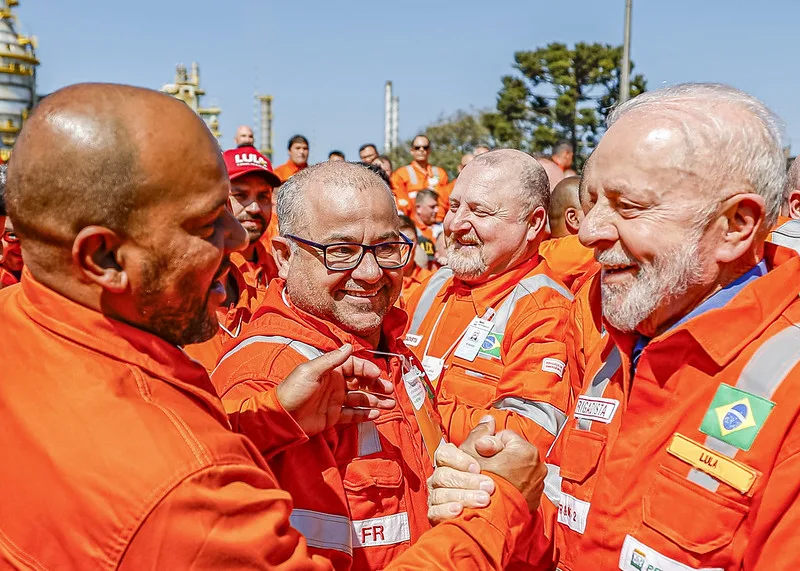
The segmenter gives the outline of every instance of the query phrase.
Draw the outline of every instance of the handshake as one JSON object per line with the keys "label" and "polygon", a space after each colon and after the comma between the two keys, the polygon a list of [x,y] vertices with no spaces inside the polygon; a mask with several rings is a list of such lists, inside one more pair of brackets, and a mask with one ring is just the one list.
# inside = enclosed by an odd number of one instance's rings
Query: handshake
{"label": "handshake", "polygon": [[479,508],[488,506],[495,487],[494,480],[483,473],[491,473],[508,481],[524,496],[531,512],[538,510],[544,487],[544,481],[547,471],[545,464],[540,460],[538,449],[513,431],[505,430],[495,434],[495,420],[487,415],[471,432],[460,448],[448,443],[439,447],[435,455],[436,469],[428,481],[429,493],[429,518],[433,525],[454,518],[465,508]]}

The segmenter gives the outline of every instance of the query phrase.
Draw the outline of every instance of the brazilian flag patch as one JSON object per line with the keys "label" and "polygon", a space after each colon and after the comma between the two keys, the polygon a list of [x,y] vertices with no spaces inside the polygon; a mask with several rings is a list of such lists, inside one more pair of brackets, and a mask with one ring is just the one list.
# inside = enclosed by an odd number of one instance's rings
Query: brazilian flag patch
{"label": "brazilian flag patch", "polygon": [[479,349],[479,354],[497,359],[501,359],[501,345],[503,337],[503,334],[489,333]]}
{"label": "brazilian flag patch", "polygon": [[721,384],[705,416],[700,429],[703,433],[718,439],[747,452],[776,403],[725,384]]}

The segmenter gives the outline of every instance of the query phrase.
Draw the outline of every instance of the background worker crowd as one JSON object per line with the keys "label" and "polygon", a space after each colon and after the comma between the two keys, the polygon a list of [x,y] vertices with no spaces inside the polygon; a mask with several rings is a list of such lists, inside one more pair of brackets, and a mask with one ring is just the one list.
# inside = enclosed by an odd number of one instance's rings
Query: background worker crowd
{"label": "background worker crowd", "polygon": [[[1,345],[0,403],[8,429],[0,443],[17,461],[0,475],[11,500],[0,506],[0,560],[9,565],[143,567],[412,569],[499,568],[665,570],[795,568],[798,556],[782,548],[797,526],[797,411],[800,244],[800,163],[786,174],[777,119],[756,99],[729,87],[707,84],[679,86],[640,95],[611,113],[608,130],[577,177],[573,145],[559,142],[548,157],[478,147],[463,157],[455,180],[428,162],[432,144],[423,134],[412,140],[412,163],[395,170],[372,143],[359,148],[360,165],[333,151],[326,162],[308,167],[308,139],[291,137],[288,162],[275,169],[253,146],[253,131],[243,125],[224,154],[195,114],[166,96],[133,87],[94,84],[69,87],[46,98],[24,127],[10,165],[1,272],[0,317],[15,334]],[[42,544],[41,530],[57,540]]]}

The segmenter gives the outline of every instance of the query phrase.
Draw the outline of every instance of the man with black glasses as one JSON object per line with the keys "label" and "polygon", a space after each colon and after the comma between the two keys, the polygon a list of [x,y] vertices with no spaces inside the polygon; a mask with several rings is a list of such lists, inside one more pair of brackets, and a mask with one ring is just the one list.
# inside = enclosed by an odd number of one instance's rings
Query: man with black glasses
{"label": "man with black glasses", "polygon": [[431,149],[431,143],[427,136],[420,134],[414,138],[410,149],[413,159],[411,163],[396,170],[391,177],[392,187],[395,193],[398,210],[414,219],[414,202],[417,192],[423,189],[428,188],[439,193],[448,185],[448,176],[443,168],[430,165],[429,160]]}
{"label": "man with black glasses", "polygon": [[[244,434],[265,430],[283,435],[286,445],[266,460],[294,501],[291,524],[305,536],[312,552],[331,558],[336,568],[382,568],[408,548],[428,528],[426,479],[432,474],[431,456],[442,439],[439,418],[421,365],[400,340],[407,318],[403,311],[393,307],[401,291],[403,270],[411,255],[412,243],[400,233],[392,193],[380,177],[360,165],[340,162],[318,164],[297,174],[280,188],[277,203],[281,236],[273,240],[280,279],[272,281],[264,301],[240,337],[227,346],[212,379],[228,410],[249,411],[260,392],[273,393],[276,406],[286,405],[280,382],[299,364],[343,345],[352,345],[354,354],[376,364],[395,389],[393,410],[370,413],[362,423],[334,425],[320,421],[292,426],[239,425]],[[377,405],[374,395],[359,393],[366,403]]]}

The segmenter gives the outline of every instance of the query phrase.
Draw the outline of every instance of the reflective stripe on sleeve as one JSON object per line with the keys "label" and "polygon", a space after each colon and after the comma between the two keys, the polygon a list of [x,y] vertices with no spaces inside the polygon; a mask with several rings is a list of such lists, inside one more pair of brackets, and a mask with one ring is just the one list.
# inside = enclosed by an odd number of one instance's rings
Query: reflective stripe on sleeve
{"label": "reflective stripe on sleeve", "polygon": [[411,165],[407,165],[406,168],[407,171],[409,176],[409,180],[412,185],[417,185],[418,181],[417,175],[415,170]]}
{"label": "reflective stripe on sleeve", "polygon": [[352,527],[351,522],[347,517],[309,510],[301,509],[294,509],[289,518],[292,526],[304,536],[309,546],[322,549],[331,549],[352,555]]}
{"label": "reflective stripe on sleeve", "polygon": [[214,371],[229,357],[250,345],[257,343],[268,343],[289,346],[302,356],[309,360],[313,359],[322,355],[322,351],[306,343],[283,336],[271,336],[258,335],[244,339],[228,352],[221,357]]}
{"label": "reflective stripe on sleeve", "polygon": [[562,479],[560,475],[560,467],[557,465],[546,463],[547,473],[544,483],[544,493],[551,502],[558,508],[560,504]]}
{"label": "reflective stripe on sleeve", "polygon": [[506,397],[494,403],[493,408],[500,410],[504,410],[514,412],[529,419],[541,427],[554,436],[556,436],[566,421],[566,415],[556,407],[549,403],[529,400],[517,397]]}

